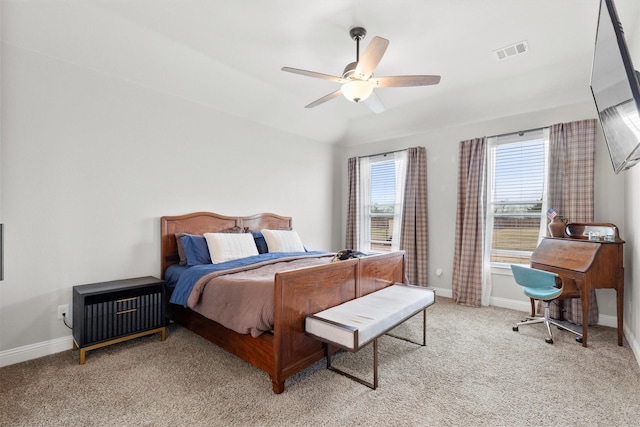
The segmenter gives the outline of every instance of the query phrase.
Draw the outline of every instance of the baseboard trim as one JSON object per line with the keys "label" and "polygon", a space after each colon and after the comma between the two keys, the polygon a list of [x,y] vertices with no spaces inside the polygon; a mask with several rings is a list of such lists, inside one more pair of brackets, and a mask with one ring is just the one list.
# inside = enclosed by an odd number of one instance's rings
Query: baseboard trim
{"label": "baseboard trim", "polygon": [[38,343],[28,345],[0,352],[0,367],[6,366],[30,360],[68,350],[73,349],[73,339],[71,335],[68,336]]}
{"label": "baseboard trim", "polygon": [[452,298],[452,290],[447,288],[445,288],[429,287],[435,290],[436,296],[441,296],[447,298]]}
{"label": "baseboard trim", "polygon": [[[65,337],[39,343],[24,346],[0,352],[0,367],[6,366],[34,359],[45,356],[72,349],[73,345],[73,337],[70,335]],[[490,300],[490,305],[502,308],[506,308],[528,313],[530,309],[530,303],[528,302],[492,297]],[[600,314],[598,324],[599,325],[616,328],[617,322],[615,316],[604,315]],[[447,298],[452,298],[452,290],[445,288],[432,288],[436,290],[436,295]],[[632,346],[635,354],[639,353],[638,344],[634,342]]]}
{"label": "baseboard trim", "polygon": [[[512,309],[529,313],[530,311],[530,301],[517,301],[508,299],[500,298],[490,298],[490,305],[496,306],[496,307]],[[598,325],[609,327],[617,328],[617,317],[615,316],[599,314],[598,319]]]}
{"label": "baseboard trim", "polygon": [[[530,301],[523,301],[494,297],[490,297],[489,305],[497,307],[510,309],[530,313]],[[617,317],[615,316],[599,314],[598,325],[617,328]],[[448,298],[452,298],[452,290],[444,288],[434,288],[436,291],[436,295]]]}

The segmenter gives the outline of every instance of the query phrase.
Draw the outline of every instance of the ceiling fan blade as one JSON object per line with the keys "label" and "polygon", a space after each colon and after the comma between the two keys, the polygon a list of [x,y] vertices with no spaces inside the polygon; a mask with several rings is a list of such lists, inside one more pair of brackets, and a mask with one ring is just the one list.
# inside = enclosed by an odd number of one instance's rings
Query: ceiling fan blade
{"label": "ceiling fan blade", "polygon": [[376,87],[408,87],[417,86],[434,85],[439,83],[441,77],[438,75],[407,75],[403,76],[398,76],[378,77],[370,79],[370,82]]}
{"label": "ceiling fan blade", "polygon": [[372,40],[367,47],[359,59],[355,70],[354,77],[358,79],[365,80],[369,79],[382,58],[390,42],[386,39],[376,36]]}
{"label": "ceiling fan blade", "polygon": [[341,77],[310,71],[289,67],[282,67],[281,70],[287,72],[303,75],[305,76],[328,80],[340,83],[344,83],[347,81]]}
{"label": "ceiling fan blade", "polygon": [[381,113],[385,111],[385,108],[381,101],[373,91],[370,96],[363,101],[373,112],[377,114]]}
{"label": "ceiling fan blade", "polygon": [[305,108],[312,108],[328,101],[342,94],[341,89],[339,89],[335,91],[305,106]]}

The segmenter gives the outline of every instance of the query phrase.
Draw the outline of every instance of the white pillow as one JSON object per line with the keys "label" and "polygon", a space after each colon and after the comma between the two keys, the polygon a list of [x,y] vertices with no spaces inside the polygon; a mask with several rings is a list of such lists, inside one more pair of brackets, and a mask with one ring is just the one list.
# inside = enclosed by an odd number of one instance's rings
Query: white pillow
{"label": "white pillow", "polygon": [[261,231],[266,241],[269,252],[305,252],[305,249],[298,234],[295,230],[273,230],[263,229]]}
{"label": "white pillow", "polygon": [[215,264],[259,254],[252,233],[205,233],[204,236],[206,240],[213,265]]}

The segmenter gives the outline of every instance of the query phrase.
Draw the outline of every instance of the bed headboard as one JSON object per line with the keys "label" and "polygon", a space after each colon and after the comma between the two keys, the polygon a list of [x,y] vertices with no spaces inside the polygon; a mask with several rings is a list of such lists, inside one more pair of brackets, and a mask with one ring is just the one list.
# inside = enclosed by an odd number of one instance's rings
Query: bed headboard
{"label": "bed headboard", "polygon": [[252,230],[269,229],[292,229],[292,218],[270,213],[265,213],[242,217],[226,216],[209,212],[198,212],[177,216],[161,216],[161,274],[163,278],[166,267],[179,262],[175,233],[203,234],[209,232],[216,232],[235,227],[246,227]]}

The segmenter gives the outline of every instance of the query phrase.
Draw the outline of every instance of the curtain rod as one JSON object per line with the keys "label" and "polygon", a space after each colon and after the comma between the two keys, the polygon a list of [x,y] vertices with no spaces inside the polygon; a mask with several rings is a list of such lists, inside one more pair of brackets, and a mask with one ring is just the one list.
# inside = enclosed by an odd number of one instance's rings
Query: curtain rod
{"label": "curtain rod", "polygon": [[389,154],[393,154],[399,152],[406,151],[409,149],[408,148],[397,150],[385,152],[374,154],[363,156],[358,156],[358,158],[368,157],[385,156]]}
{"label": "curtain rod", "polygon": [[486,138],[500,137],[505,136],[516,135],[516,134],[521,136],[529,132],[542,130],[549,127],[550,126],[545,126],[543,127],[533,128],[525,130],[517,131],[503,134],[488,136]]}

